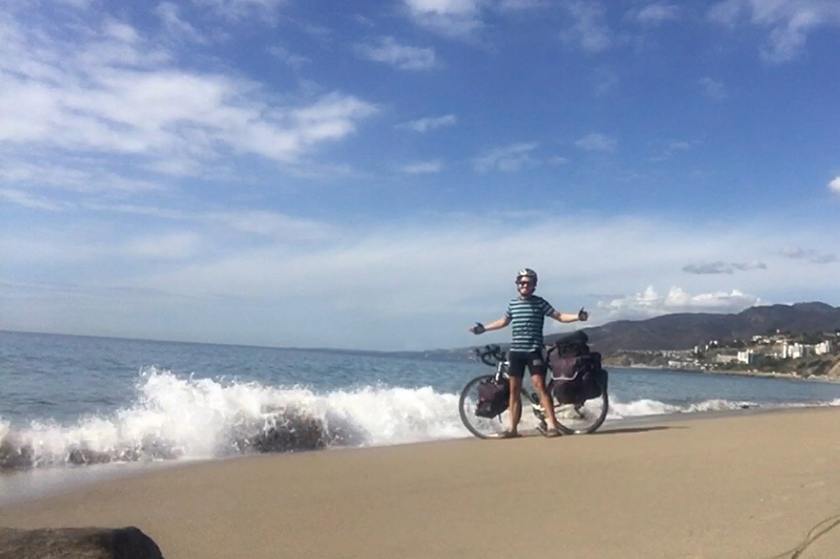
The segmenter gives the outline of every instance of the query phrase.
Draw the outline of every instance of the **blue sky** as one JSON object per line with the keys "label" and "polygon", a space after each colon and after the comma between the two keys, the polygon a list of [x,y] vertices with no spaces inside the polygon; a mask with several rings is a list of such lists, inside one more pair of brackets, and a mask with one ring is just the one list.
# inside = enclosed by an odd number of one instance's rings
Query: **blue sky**
{"label": "blue sky", "polygon": [[[590,309],[593,323],[686,311],[736,312],[752,305],[817,300],[840,306],[840,219],[840,80],[836,79],[840,36],[840,4],[834,1],[734,0],[677,3],[664,1],[396,0],[381,2],[302,2],[294,0],[199,0],[160,3],[10,0],[0,9],[0,329],[268,345],[403,349],[462,346],[478,341],[465,331],[471,321],[498,319],[513,293],[513,275],[526,265],[540,272],[539,293],[561,310]],[[481,342],[507,339],[504,332],[486,336]]]}

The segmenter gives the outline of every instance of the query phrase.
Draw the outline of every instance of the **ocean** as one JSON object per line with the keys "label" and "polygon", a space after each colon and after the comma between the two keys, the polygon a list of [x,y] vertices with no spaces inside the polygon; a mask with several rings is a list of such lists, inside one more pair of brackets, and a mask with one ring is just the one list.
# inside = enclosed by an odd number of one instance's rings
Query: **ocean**
{"label": "ocean", "polygon": [[[32,496],[89,479],[191,460],[222,459],[245,454],[388,445],[468,437],[457,411],[459,391],[470,378],[493,370],[477,362],[443,361],[340,352],[137,340],[7,332],[0,332],[0,503]],[[823,382],[684,371],[610,368],[610,409],[608,425],[648,416],[793,407],[840,405],[840,384]]]}

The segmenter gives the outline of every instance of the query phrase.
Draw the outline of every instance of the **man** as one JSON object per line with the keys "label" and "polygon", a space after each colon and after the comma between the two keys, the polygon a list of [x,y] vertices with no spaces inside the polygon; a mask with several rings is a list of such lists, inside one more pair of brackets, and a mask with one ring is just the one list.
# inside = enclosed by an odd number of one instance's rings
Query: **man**
{"label": "man", "polygon": [[468,330],[477,335],[489,331],[501,329],[512,323],[512,342],[509,353],[509,373],[510,399],[509,403],[510,421],[509,429],[501,435],[505,438],[520,436],[517,430],[521,415],[520,391],[526,365],[530,372],[532,382],[547,417],[547,429],[543,434],[550,437],[559,436],[553,404],[545,385],[546,365],[543,353],[543,328],[545,315],[564,323],[588,320],[588,314],[583,308],[576,314],[557,312],[546,300],[534,294],[537,281],[537,273],[526,267],[518,273],[515,281],[518,293],[518,297],[511,300],[503,317],[486,325],[477,323]]}

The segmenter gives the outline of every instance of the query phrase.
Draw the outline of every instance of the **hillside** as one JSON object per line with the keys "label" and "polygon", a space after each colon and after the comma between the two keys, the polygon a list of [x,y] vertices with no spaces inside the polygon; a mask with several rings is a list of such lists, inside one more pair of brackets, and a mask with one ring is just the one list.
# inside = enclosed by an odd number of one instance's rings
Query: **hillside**
{"label": "hillside", "polygon": [[[605,355],[610,355],[619,350],[673,350],[688,349],[714,339],[720,340],[747,339],[754,335],[763,334],[777,330],[799,333],[832,331],[840,329],[840,308],[817,302],[752,307],[737,314],[683,313],[666,315],[639,321],[623,320],[609,323],[602,326],[584,329],[590,338],[591,346]],[[553,335],[546,338],[548,344],[559,336]]]}

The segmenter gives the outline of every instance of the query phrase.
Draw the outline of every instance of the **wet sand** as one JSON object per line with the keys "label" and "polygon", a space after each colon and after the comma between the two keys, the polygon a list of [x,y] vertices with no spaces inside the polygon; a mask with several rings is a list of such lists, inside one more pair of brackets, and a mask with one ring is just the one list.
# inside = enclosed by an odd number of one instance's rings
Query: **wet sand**
{"label": "wet sand", "polygon": [[[469,439],[400,446],[251,457],[178,466],[123,479],[108,480],[61,495],[0,507],[0,527],[137,526],[153,538],[168,558],[422,558],[536,556],[610,558],[790,558],[812,528],[830,528],[835,515],[840,515],[840,409],[810,409],[614,426],[594,435],[547,439],[537,436],[508,440]],[[815,538],[800,558],[840,557],[840,526]]]}

